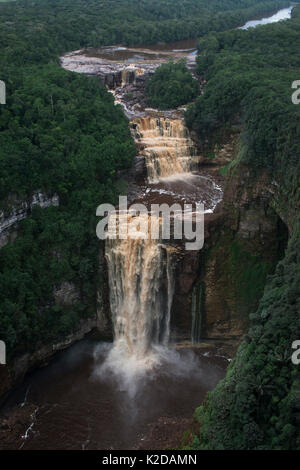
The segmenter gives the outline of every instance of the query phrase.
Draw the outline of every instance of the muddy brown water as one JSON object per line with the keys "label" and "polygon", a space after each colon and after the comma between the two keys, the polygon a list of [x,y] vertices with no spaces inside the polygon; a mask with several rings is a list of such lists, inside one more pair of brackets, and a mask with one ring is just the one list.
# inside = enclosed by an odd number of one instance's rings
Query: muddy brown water
{"label": "muddy brown water", "polygon": [[[200,38],[190,38],[190,39],[175,41],[167,43],[163,42],[152,45],[139,45],[131,47],[125,47],[121,46],[97,48],[91,48],[84,51],[84,55],[91,57],[96,57],[116,61],[123,61],[128,63],[152,59],[162,59],[165,57],[165,53],[184,53],[188,54],[196,52],[198,42]],[[241,25],[240,29],[247,29],[253,27],[274,23],[291,18],[291,12],[294,7],[292,4],[290,7],[284,8],[274,12],[262,18],[259,16]]]}
{"label": "muddy brown water", "polygon": [[111,61],[133,63],[152,60],[162,60],[177,54],[185,56],[185,55],[196,52],[196,50],[198,39],[194,38],[195,39],[190,39],[168,43],[160,43],[153,45],[142,45],[129,47],[119,46],[112,46],[97,48],[90,48],[79,52],[88,57],[95,57]]}
{"label": "muddy brown water", "polygon": [[[135,395],[128,395],[128,385],[109,373],[95,377],[112,345],[88,340],[83,340],[66,351],[57,355],[49,365],[30,374],[19,388],[12,393],[2,412],[2,419],[17,408],[19,412],[28,409],[27,419],[18,435],[12,435],[9,440],[2,438],[0,449],[29,449],[33,450],[72,449],[137,449],[143,446],[143,441],[149,439],[147,434],[151,427],[158,425],[160,437],[151,436],[150,449],[161,448],[161,433],[167,437],[172,434],[172,422],[179,424],[179,436],[183,433],[196,407],[201,404],[207,391],[213,389],[225,373],[225,369],[228,363],[226,359],[204,351],[196,352],[184,348],[178,350],[170,349],[166,356],[162,355],[160,366],[139,377]],[[181,443],[171,441],[174,447]]]}
{"label": "muddy brown water", "polygon": [[142,202],[150,210],[152,204],[167,204],[171,206],[178,203],[183,209],[185,204],[192,204],[194,210],[197,202],[204,204],[205,211],[212,212],[217,204],[221,201],[223,192],[222,193],[223,180],[210,175],[208,171],[201,171],[201,172],[188,175],[184,174],[173,178],[166,178],[155,184],[150,184],[141,188],[142,193],[138,194],[138,199],[134,202]]}

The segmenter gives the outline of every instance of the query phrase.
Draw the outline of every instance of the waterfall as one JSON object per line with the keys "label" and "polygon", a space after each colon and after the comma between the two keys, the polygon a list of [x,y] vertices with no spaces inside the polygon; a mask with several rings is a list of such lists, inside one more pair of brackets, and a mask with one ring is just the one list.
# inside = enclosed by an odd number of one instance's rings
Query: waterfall
{"label": "waterfall", "polygon": [[[151,239],[149,229],[144,237],[145,226],[150,227],[162,222],[153,215],[144,214],[146,224],[139,228],[140,236],[130,237],[130,229],[126,237],[113,238],[108,236],[106,240],[105,251],[108,269],[110,304],[114,330],[114,344],[100,371],[113,371],[126,389],[134,396],[136,390],[136,379],[159,362],[166,354],[170,333],[170,317],[174,290],[173,267],[173,252],[178,250],[160,239]],[[195,158],[194,145],[182,120],[147,116],[136,118],[132,121],[132,127],[136,141],[143,150],[146,160],[149,182],[155,182],[162,178],[179,174],[187,174],[192,171]],[[124,214],[119,213],[116,220],[123,233],[122,222]],[[135,220],[128,212],[125,216],[126,222]]]}
{"label": "waterfall", "polygon": [[135,83],[137,71],[136,71],[135,67],[127,67],[121,71],[121,88],[125,87],[127,85],[133,83]]}
{"label": "waterfall", "polygon": [[[160,241],[142,237],[134,239],[129,236],[125,239],[116,239],[106,238],[106,257],[108,266],[110,301],[114,330],[114,343],[113,352],[114,358],[122,356],[123,360],[134,362],[136,367],[144,367],[153,360],[153,351],[156,346],[166,346],[169,340],[170,324],[170,316],[174,287],[172,268],[172,253],[175,249],[171,246],[165,245]],[[150,225],[152,216],[146,216]]]}
{"label": "waterfall", "polygon": [[173,119],[153,117],[144,117],[133,119],[136,140],[143,149],[141,153],[145,156],[148,178],[148,183],[156,183],[162,178],[177,175],[181,175],[189,173],[195,169],[197,160],[195,153],[195,147],[188,130],[181,119]]}

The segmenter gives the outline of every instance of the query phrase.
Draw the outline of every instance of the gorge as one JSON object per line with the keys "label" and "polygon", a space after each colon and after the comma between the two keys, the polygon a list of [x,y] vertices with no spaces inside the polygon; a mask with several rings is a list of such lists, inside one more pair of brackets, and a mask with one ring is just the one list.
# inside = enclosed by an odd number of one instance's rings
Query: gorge
{"label": "gorge", "polygon": [[[175,240],[164,239],[162,233],[154,240],[150,234],[150,227],[156,226],[161,233],[162,219],[151,213],[139,216],[138,236],[132,237],[129,226],[127,236],[115,239],[107,238],[105,244],[105,254],[108,266],[109,294],[114,332],[114,345],[100,371],[111,370],[119,380],[123,376],[125,389],[129,388],[129,394],[134,396],[138,391],[135,384],[136,378],[156,368],[161,362],[169,359],[169,345],[171,325],[171,315],[175,284],[175,273],[179,252],[183,255],[183,250]],[[142,203],[149,207],[154,203],[159,205],[167,203],[174,208],[173,221],[178,217],[174,203],[180,210],[184,203],[201,202],[197,199],[209,188],[203,202],[208,201],[208,211],[212,212],[216,204],[221,199],[222,191],[212,178],[196,173],[199,158],[196,154],[196,148],[183,121],[182,111],[170,111],[167,118],[160,111],[140,109],[135,117],[136,109],[130,109],[130,103],[123,103],[124,88],[136,85],[134,81],[123,79],[119,89],[114,90],[128,115],[134,116],[129,123],[139,152],[137,159],[142,161],[144,180],[135,176],[135,186],[131,195],[137,205]],[[129,209],[126,222],[137,224]],[[119,211],[117,217],[121,233],[123,213]],[[132,73],[136,70],[131,66]]]}
{"label": "gorge", "polygon": [[[137,152],[133,167],[125,176],[128,186],[128,197],[131,203],[156,204],[179,204],[203,202],[205,209],[205,247],[199,252],[186,252],[183,241],[158,239],[108,239],[99,249],[99,261],[105,274],[104,279],[97,287],[97,294],[102,304],[83,334],[96,328],[97,334],[58,354],[50,364],[26,377],[24,382],[10,396],[3,410],[6,426],[10,427],[16,417],[20,421],[15,433],[3,444],[3,448],[42,449],[109,449],[139,449],[164,448],[181,444],[183,431],[191,428],[193,411],[224,376],[227,365],[231,361],[241,337],[248,329],[250,313],[256,309],[268,275],[273,272],[285,249],[289,232],[287,220],[271,206],[278,185],[264,174],[254,179],[246,165],[226,182],[221,172],[238,154],[238,135],[233,132],[215,147],[213,159],[201,152],[193,134],[184,123],[184,109],[161,111],[148,108],[143,99],[144,79],[158,66],[171,58],[177,61],[186,56],[188,66],[192,71],[195,61],[194,48],[179,43],[170,50],[166,47],[138,48],[108,47],[97,50],[76,51],[61,57],[62,66],[67,70],[98,76],[114,96],[116,105],[121,104],[127,116]],[[151,224],[151,215],[146,215],[145,224]],[[113,338],[113,344],[102,341]]]}
{"label": "gorge", "polygon": [[[175,240],[141,239],[107,240],[105,248],[108,281],[99,294],[102,298],[107,298],[108,311],[100,313],[97,327],[103,337],[108,328],[110,336],[114,336],[113,346],[86,341],[74,349],[76,369],[72,364],[69,374],[65,355],[58,357],[58,367],[53,362],[54,377],[66,371],[66,380],[81,382],[80,370],[93,377],[85,392],[94,395],[98,389],[100,401],[104,400],[106,410],[117,417],[109,424],[104,422],[102,413],[103,405],[97,399],[90,411],[86,431],[87,437],[82,439],[80,430],[72,423],[73,431],[70,436],[70,447],[99,448],[99,436],[103,435],[100,445],[106,447],[107,438],[116,448],[127,448],[159,445],[157,439],[152,434],[155,428],[164,429],[164,423],[172,423],[178,428],[177,437],[184,430],[191,415],[188,411],[209,388],[214,386],[224,373],[228,355],[233,353],[235,344],[224,345],[222,340],[217,344],[204,344],[196,351],[192,352],[191,288],[198,272],[191,270],[190,262],[197,263],[192,251],[186,256],[183,244]],[[163,113],[153,110],[133,109],[125,98],[123,107],[131,118],[130,127],[138,149],[133,178],[129,182],[129,199],[132,203],[141,202],[148,207],[152,204],[178,204],[204,202],[207,215],[211,214],[223,196],[220,179],[207,171],[199,172],[197,149],[184,123],[182,109]],[[9,407],[25,390],[24,411],[29,403],[38,401],[39,405],[32,409],[33,420],[28,427],[28,432],[17,438],[13,445],[23,449],[48,447],[43,441],[47,433],[53,446],[60,448],[60,438],[52,433],[49,426],[49,419],[57,422],[57,412],[61,413],[61,419],[65,420],[70,411],[65,408],[62,414],[53,403],[62,401],[57,390],[53,389],[51,398],[45,388],[52,388],[42,369],[35,386],[24,384],[5,406]],[[77,410],[77,419],[86,421],[86,395],[83,403],[78,393],[81,387],[75,389],[70,402]],[[112,90],[119,101],[129,85],[137,86],[125,72],[119,88]],[[163,430],[161,446],[166,446],[169,438]],[[145,407],[144,395],[146,389],[149,405]],[[171,395],[165,396],[165,387],[172,389]],[[182,343],[176,348],[169,345],[175,341]],[[188,377],[191,386],[186,390],[185,383]],[[186,303],[186,293],[190,294],[190,301]],[[153,216],[149,215],[146,222],[150,223]],[[76,351],[84,351],[81,358]],[[128,433],[128,422],[133,431]],[[146,422],[151,426],[146,433]],[[71,359],[71,350],[65,354]],[[161,406],[151,406],[159,401]],[[59,375],[61,383],[65,380]],[[198,315],[194,308],[194,317]]]}

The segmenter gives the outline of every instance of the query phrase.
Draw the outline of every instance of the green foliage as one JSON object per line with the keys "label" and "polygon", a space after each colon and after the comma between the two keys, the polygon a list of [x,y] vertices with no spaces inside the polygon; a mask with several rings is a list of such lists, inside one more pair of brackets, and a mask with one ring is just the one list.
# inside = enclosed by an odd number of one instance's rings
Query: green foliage
{"label": "green foliage", "polygon": [[300,448],[299,420],[300,414],[300,379],[298,367],[291,363],[292,341],[299,339],[300,331],[299,317],[300,309],[300,221],[288,246],[285,259],[278,264],[276,272],[267,285],[257,313],[252,316],[253,325],[239,349],[236,357],[229,368],[226,377],[208,397],[204,405],[197,409],[195,416],[199,424],[199,436],[194,440],[193,449],[293,449]]}
{"label": "green foliage", "polygon": [[[48,193],[58,193],[60,200],[60,208],[52,207],[44,210],[35,208],[31,217],[21,223],[17,240],[1,249],[0,254],[0,338],[6,341],[9,354],[32,350],[39,344],[44,344],[62,337],[75,328],[79,319],[95,312],[98,272],[98,242],[95,231],[97,221],[95,215],[96,207],[103,202],[115,203],[121,189],[115,173],[130,166],[136,150],[130,135],[128,124],[120,106],[115,106],[112,97],[102,86],[96,78],[89,78],[65,71],[54,64],[41,67],[22,68],[16,75],[7,75],[8,95],[7,105],[0,108],[0,192],[3,208],[9,212],[9,201],[6,196],[13,194],[15,198],[30,200],[32,193],[38,189]],[[53,303],[53,289],[65,280],[73,282],[80,294],[80,299],[72,307],[62,308]]]}
{"label": "green foliage", "polygon": [[157,68],[155,72],[148,80],[146,86],[146,91],[149,104],[155,108],[165,109],[174,108],[192,101],[198,94],[200,89],[199,83],[193,78],[191,72],[187,69],[185,60],[182,60],[176,63],[170,62],[168,64],[164,64]]}
{"label": "green foliage", "polygon": [[54,64],[42,67],[33,67],[21,69],[18,74],[8,74],[4,76],[7,86],[7,105],[0,108],[0,201],[13,192],[23,197],[38,189],[50,190],[58,193],[63,200],[72,196],[78,205],[81,196],[76,194],[75,190],[88,194],[83,198],[87,200],[89,190],[99,195],[103,192],[102,185],[110,186],[110,181],[116,170],[129,167],[134,151],[128,128],[128,122],[119,106],[114,106],[113,98],[102,86],[96,78],[90,78],[65,71]]}
{"label": "green foliage", "polygon": [[[9,356],[35,349],[39,345],[55,341],[74,329],[80,319],[94,314],[96,307],[97,284],[101,278],[99,271],[95,208],[102,202],[116,202],[116,196],[124,191],[124,185],[118,179],[118,172],[130,166],[135,150],[128,128],[128,123],[120,107],[114,105],[113,99],[95,78],[89,78],[61,70],[59,66],[59,55],[78,48],[120,43],[139,44],[174,40],[200,36],[211,30],[217,31],[236,26],[254,15],[289,3],[284,1],[264,2],[257,0],[241,0],[237,5],[235,0],[213,0],[208,4],[203,0],[186,0],[182,2],[171,0],[154,0],[150,5],[148,0],[91,0],[40,0],[36,2],[26,0],[13,3],[0,3],[1,78],[7,84],[7,104],[0,107],[0,207],[8,215],[14,200],[31,200],[33,192],[40,190],[48,194],[58,193],[61,205],[43,210],[36,208],[28,218],[19,224],[19,237],[0,250],[0,337],[7,342]],[[69,307],[56,305],[52,294],[65,280],[73,283],[79,293],[77,301]]]}
{"label": "green foliage", "polygon": [[26,0],[0,4],[0,12],[2,20],[0,25],[1,61],[4,67],[8,61],[22,66],[31,63],[46,63],[57,60],[57,55],[72,50],[84,47],[117,44],[149,44],[162,41],[171,41],[199,37],[211,31],[221,31],[243,24],[247,19],[274,9],[289,5],[289,0],[241,0],[237,2],[233,0],[183,0],[152,0],[150,4],[148,0],[94,0],[40,0],[35,2]]}
{"label": "green foliage", "polygon": [[272,268],[271,263],[266,261],[262,261],[260,256],[256,256],[244,250],[236,240],[231,245],[231,261],[232,275],[233,279],[236,284],[236,288],[239,292],[240,298],[244,300],[250,308],[255,308],[257,305],[257,300],[261,297],[266,282],[266,278]]}
{"label": "green foliage", "polygon": [[[256,313],[251,315],[252,326],[241,345],[223,380],[214,391],[208,394],[206,401],[196,412],[195,417],[199,424],[199,430],[190,448],[200,449],[300,449],[299,421],[300,417],[300,382],[299,367],[292,364],[292,343],[300,337],[300,255],[299,187],[300,167],[298,155],[300,146],[299,108],[291,102],[291,83],[300,76],[300,63],[297,47],[300,37],[300,8],[295,8],[293,15],[294,20],[246,31],[231,31],[209,37],[199,43],[198,71],[208,80],[205,92],[186,113],[187,124],[198,133],[200,144],[205,147],[205,140],[226,127],[239,126],[242,132],[242,144],[238,162],[246,163],[258,172],[266,170],[280,185],[280,190],[276,203],[290,224],[292,232],[285,257],[278,265],[275,273],[268,281]],[[246,263],[236,245],[233,249],[233,264],[242,276],[241,286],[245,295],[251,296],[256,287],[261,289],[265,275],[265,269],[253,260]]]}
{"label": "green foliage", "polygon": [[300,37],[300,22],[296,7],[293,14],[294,20],[248,30],[250,31],[235,30],[208,36],[198,43],[199,54],[197,61],[197,70],[207,81],[205,92],[186,112],[186,121],[189,127],[195,131],[203,148],[207,145],[207,138],[225,131],[228,127],[239,126],[242,130],[241,146],[243,161],[258,169],[266,168],[275,175],[285,172],[287,160],[289,164],[289,172],[284,176],[288,181],[295,172],[299,174],[299,160],[297,155],[300,143],[300,109],[291,102],[291,84],[300,74],[300,62],[297,45]]}
{"label": "green foliage", "polygon": [[[200,37],[211,31],[221,31],[238,26],[253,16],[288,5],[290,1],[230,0],[183,0],[139,0],[46,0],[34,1],[25,0],[15,3],[0,3],[1,78],[7,85],[7,105],[0,108],[0,206],[9,214],[11,197],[29,200],[36,189],[59,194],[60,207],[35,208],[30,216],[20,224],[18,238],[0,250],[0,338],[6,341],[10,357],[64,337],[78,325],[79,320],[92,316],[96,310],[96,296],[99,285],[98,241],[95,235],[95,208],[102,202],[114,202],[123,187],[118,180],[118,171],[129,167],[135,150],[123,112],[97,80],[66,72],[59,68],[59,54],[75,49],[113,44],[143,44]],[[287,258],[279,266],[254,319],[254,325],[227,377],[211,395],[209,401],[197,414],[202,424],[202,436],[195,439],[194,446],[208,448],[293,448],[299,441],[294,416],[298,401],[297,376],[287,357],[292,337],[298,340],[297,321],[299,314],[299,234],[291,242]],[[299,57],[297,53],[298,23],[280,25],[266,34],[262,32],[249,33],[233,31],[220,36],[215,34],[199,46],[198,68],[209,81],[205,94],[188,112],[187,120],[201,138],[243,111],[243,117],[249,124],[244,133],[245,156],[255,164],[286,169],[286,155],[296,166],[299,130],[296,109],[291,110],[289,98],[290,81],[299,72]],[[65,280],[73,283],[78,293],[76,301],[68,307],[54,303],[53,293]],[[175,94],[173,84],[167,96],[179,95],[188,101],[193,91],[180,89]],[[280,89],[278,105],[274,102],[270,120],[266,110]],[[183,81],[176,72],[176,86]],[[256,107],[260,95],[263,101],[260,108]],[[282,119],[275,117],[279,106]],[[265,90],[272,90],[273,95],[265,96]]]}

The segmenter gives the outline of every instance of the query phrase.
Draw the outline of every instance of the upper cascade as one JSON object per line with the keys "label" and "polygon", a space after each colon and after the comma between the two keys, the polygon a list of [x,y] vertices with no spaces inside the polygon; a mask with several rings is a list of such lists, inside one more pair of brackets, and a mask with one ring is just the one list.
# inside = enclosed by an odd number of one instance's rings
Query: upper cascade
{"label": "upper cascade", "polygon": [[197,159],[195,146],[190,136],[189,132],[182,119],[173,119],[167,118],[146,116],[136,118],[132,121],[135,140],[140,144],[143,149],[141,153],[145,156],[148,178],[148,183],[155,183],[163,178],[190,173],[196,168]]}

